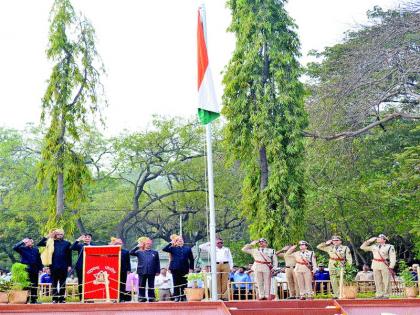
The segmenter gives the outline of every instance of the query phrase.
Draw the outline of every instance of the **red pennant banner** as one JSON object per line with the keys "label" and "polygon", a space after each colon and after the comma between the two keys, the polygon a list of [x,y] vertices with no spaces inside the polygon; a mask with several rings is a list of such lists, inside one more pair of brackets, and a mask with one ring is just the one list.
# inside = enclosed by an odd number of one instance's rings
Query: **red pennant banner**
{"label": "red pennant banner", "polygon": [[84,277],[83,290],[83,301],[118,301],[119,297],[120,267],[121,246],[86,246],[83,253],[84,257],[83,273]]}

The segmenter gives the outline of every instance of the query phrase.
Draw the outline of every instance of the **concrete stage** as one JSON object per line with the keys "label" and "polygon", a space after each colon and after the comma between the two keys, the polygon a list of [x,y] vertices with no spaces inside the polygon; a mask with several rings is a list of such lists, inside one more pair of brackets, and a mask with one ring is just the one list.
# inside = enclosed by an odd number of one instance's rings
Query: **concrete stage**
{"label": "concrete stage", "polygon": [[16,305],[0,304],[0,314],[37,314],[94,315],[98,314],[109,315],[118,315],[122,314],[127,315],[137,314],[154,315],[186,315],[190,314],[199,315],[211,315],[215,314],[226,315],[272,315],[276,314],[299,315],[336,315],[340,314],[351,315],[378,315],[385,314],[408,315],[420,315],[420,299],[406,299],[372,300],[359,299],[357,300],[324,300],[302,301],[297,300],[265,301],[199,302],[193,302],[177,303],[173,302],[141,303],[101,304],[102,303],[90,304],[73,303],[61,304]]}

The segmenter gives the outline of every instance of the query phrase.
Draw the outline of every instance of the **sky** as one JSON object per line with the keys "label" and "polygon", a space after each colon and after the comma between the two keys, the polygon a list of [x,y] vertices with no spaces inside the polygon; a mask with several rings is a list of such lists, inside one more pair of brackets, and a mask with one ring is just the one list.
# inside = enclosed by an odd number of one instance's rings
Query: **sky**
{"label": "sky", "polygon": [[[101,111],[106,124],[105,134],[116,135],[126,129],[132,131],[143,130],[150,125],[153,115],[192,117],[196,114],[197,99],[196,40],[197,8],[204,0],[72,0],[73,6],[87,17],[95,28],[97,36],[97,49],[108,73],[102,79],[109,105]],[[48,43],[49,14],[53,0],[0,0],[0,127],[23,129],[27,123],[38,124],[40,120],[41,102],[52,66],[48,61],[45,53]],[[297,24],[302,50],[301,62],[306,63],[309,59],[306,55],[310,49],[321,50],[340,41],[344,31],[367,22],[366,11],[378,5],[386,9],[396,7],[400,1],[395,0],[289,0],[286,8]],[[216,91],[219,101],[223,93],[222,72],[229,60],[235,45],[234,35],[225,31],[230,23],[230,11],[226,8],[225,0],[206,0],[205,4],[207,13],[207,29],[209,58],[214,78]]]}

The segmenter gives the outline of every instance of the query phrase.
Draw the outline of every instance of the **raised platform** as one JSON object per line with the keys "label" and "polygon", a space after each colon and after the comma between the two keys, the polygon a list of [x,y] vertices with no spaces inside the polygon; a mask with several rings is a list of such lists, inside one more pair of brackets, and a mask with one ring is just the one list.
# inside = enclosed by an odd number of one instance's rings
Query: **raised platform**
{"label": "raised platform", "polygon": [[293,300],[269,301],[195,302],[176,303],[174,302],[140,303],[103,304],[99,303],[93,304],[70,303],[66,304],[12,305],[4,304],[0,306],[0,314],[38,314],[93,315],[100,314],[106,315],[135,314],[158,315],[174,314],[175,315],[186,315],[190,314],[199,315],[212,315],[216,314],[225,315],[272,315],[276,314],[299,315],[336,315],[340,314],[351,315],[376,315],[384,314],[409,315],[415,315],[420,314],[420,299],[401,299],[379,300],[369,300],[359,299],[357,300],[319,300],[305,301]]}

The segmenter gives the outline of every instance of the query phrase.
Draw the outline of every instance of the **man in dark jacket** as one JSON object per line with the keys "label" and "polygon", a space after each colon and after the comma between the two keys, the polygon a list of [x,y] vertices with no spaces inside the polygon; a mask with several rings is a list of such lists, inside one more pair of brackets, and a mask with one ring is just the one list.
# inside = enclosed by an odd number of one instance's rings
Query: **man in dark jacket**
{"label": "man in dark jacket", "polygon": [[194,267],[194,258],[190,247],[184,245],[183,237],[176,235],[171,236],[172,242],[165,246],[162,250],[171,254],[171,259],[169,267],[173,277],[174,291],[174,301],[185,301],[186,299],[184,291],[187,285],[187,281],[185,275],[193,271]]}
{"label": "man in dark jacket", "polygon": [[40,255],[38,248],[33,246],[34,242],[32,238],[25,238],[14,246],[13,249],[20,254],[21,258],[20,263],[27,265],[27,269],[31,285],[30,290],[30,303],[37,303],[37,298],[38,278],[39,272],[43,267],[41,260]]}
{"label": "man in dark jacket", "polygon": [[92,234],[90,233],[83,233],[71,246],[71,250],[73,251],[77,251],[78,255],[78,257],[74,268],[76,271],[78,281],[78,285],[79,297],[82,293],[83,277],[83,249],[85,246],[89,246],[94,245],[90,242],[92,241]]}
{"label": "man in dark jacket", "polygon": [[122,247],[123,243],[121,239],[112,237],[110,245],[117,245],[121,246],[121,251],[120,272],[120,299],[119,297],[120,302],[124,302],[132,300],[131,299],[131,294],[130,294],[126,291],[126,287],[127,275],[130,270],[131,272],[130,252]]}
{"label": "man in dark jacket", "polygon": [[71,249],[71,243],[65,240],[64,239],[64,231],[61,229],[56,229],[41,240],[36,246],[46,246],[48,238],[52,238],[54,241],[54,250],[52,256],[52,262],[50,267],[52,280],[52,285],[53,303],[65,303],[64,297],[67,274],[71,269],[72,264]]}
{"label": "man in dark jacket", "polygon": [[158,252],[151,249],[153,242],[151,239],[147,238],[140,241],[136,247],[130,251],[130,255],[136,256],[138,260],[137,272],[139,277],[139,301],[143,302],[147,301],[145,294],[146,281],[148,286],[148,298],[152,303],[155,299],[154,284],[156,274],[159,275],[160,271],[160,261],[159,257]]}

